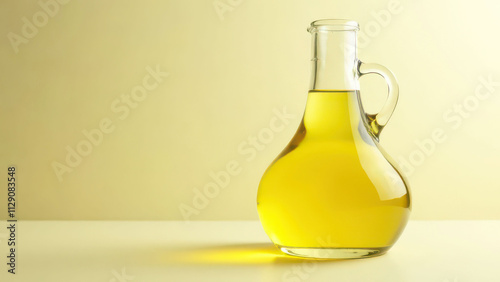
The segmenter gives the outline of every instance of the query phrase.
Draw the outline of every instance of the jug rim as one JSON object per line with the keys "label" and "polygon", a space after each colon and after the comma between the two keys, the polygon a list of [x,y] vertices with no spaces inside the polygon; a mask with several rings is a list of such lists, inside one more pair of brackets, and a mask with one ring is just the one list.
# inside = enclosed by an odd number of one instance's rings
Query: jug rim
{"label": "jug rim", "polygon": [[359,25],[356,21],[344,19],[322,19],[320,20],[316,20],[312,22],[307,30],[308,32],[327,31],[359,31]]}

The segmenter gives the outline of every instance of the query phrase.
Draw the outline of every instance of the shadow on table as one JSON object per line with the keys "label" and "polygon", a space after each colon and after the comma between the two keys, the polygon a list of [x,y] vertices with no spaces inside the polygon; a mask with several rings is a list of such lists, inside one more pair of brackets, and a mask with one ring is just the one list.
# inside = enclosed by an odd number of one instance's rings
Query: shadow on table
{"label": "shadow on table", "polygon": [[168,253],[166,256],[167,261],[171,263],[176,262],[184,264],[239,265],[272,264],[294,264],[314,261],[320,263],[345,262],[349,261],[347,260],[308,259],[290,256],[283,253],[275,246],[270,243],[256,243],[254,244],[222,245],[218,246],[178,249]]}

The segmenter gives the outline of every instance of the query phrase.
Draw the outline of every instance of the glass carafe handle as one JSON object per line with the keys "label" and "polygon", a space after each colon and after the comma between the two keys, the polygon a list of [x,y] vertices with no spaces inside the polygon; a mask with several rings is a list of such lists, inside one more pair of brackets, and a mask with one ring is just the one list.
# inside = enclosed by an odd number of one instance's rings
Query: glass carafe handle
{"label": "glass carafe handle", "polygon": [[374,135],[378,139],[380,133],[383,128],[387,123],[395,109],[398,100],[399,94],[399,87],[396,79],[394,75],[390,70],[383,66],[378,64],[370,63],[364,63],[358,60],[358,76],[360,77],[364,75],[374,73],[379,75],[383,77],[388,85],[388,95],[387,99],[385,103],[381,109],[378,114],[366,114],[367,120],[371,130]]}

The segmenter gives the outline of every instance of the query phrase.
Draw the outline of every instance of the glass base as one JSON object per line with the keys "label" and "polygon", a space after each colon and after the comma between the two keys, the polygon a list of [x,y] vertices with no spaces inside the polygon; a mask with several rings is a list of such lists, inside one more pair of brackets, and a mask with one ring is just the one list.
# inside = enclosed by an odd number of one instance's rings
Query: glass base
{"label": "glass base", "polygon": [[372,248],[299,248],[283,246],[278,245],[278,248],[283,252],[290,255],[295,256],[307,258],[328,259],[357,259],[374,257],[382,255],[386,253],[390,247]]}

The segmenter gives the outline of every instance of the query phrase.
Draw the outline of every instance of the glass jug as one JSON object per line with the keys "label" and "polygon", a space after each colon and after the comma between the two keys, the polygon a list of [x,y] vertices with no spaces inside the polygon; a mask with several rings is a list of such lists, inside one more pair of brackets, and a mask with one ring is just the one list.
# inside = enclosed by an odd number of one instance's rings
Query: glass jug
{"label": "glass jug", "polygon": [[[363,63],[357,59],[356,48],[358,25],[355,21],[337,20],[320,20],[312,23],[308,30],[312,35],[312,77],[303,119],[294,137],[264,173],[259,186],[257,201],[259,216],[264,229],[273,242],[285,253],[296,256],[318,258],[360,258],[382,255],[395,243],[407,223],[411,208],[408,182],[400,173],[395,162],[391,160],[379,144],[379,135],[391,116],[398,100],[398,86],[394,75],[386,68],[380,65]],[[369,73],[381,74],[388,84],[388,98],[378,114],[365,114],[360,98],[358,78]]]}

